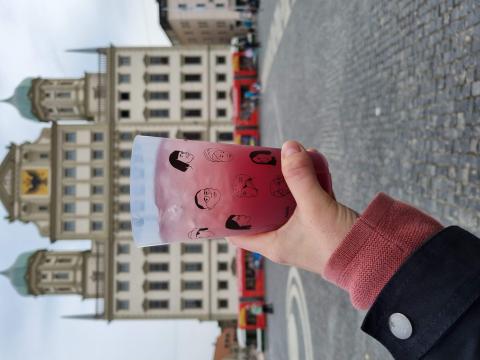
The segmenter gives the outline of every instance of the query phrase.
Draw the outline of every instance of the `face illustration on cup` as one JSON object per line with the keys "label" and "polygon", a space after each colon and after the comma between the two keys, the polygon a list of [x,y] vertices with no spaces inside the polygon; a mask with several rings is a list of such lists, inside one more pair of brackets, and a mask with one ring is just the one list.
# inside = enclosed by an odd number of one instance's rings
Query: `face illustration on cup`
{"label": "face illustration on cup", "polygon": [[[274,148],[160,138],[155,137],[137,136],[133,143],[130,179],[130,194],[133,238],[139,246],[146,246],[185,241],[202,241],[202,239],[217,238],[242,234],[247,235],[276,229],[284,224],[294,212],[296,204],[282,175],[280,149]],[[320,154],[311,154],[319,182],[328,193],[332,194],[331,179],[325,158]]]}

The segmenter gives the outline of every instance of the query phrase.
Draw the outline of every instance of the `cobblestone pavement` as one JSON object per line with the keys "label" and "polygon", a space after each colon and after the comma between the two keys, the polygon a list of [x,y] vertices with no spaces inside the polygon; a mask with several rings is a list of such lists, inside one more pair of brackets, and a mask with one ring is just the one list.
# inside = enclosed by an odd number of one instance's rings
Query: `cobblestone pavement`
{"label": "cobblestone pavement", "polygon": [[[279,147],[286,138],[298,139],[308,146],[315,146],[328,157],[333,177],[335,192],[339,200],[357,210],[361,211],[377,192],[382,191],[424,209],[446,224],[458,224],[478,234],[480,225],[480,0],[262,0],[259,30],[262,47],[261,64],[266,85],[262,105],[262,144]],[[315,359],[387,358],[386,352],[372,340],[364,336],[358,328],[364,315],[351,310],[344,294],[311,274],[300,272],[308,304]],[[269,342],[270,359],[287,359],[287,317],[285,313],[288,269],[270,264],[267,268],[269,300],[275,304],[276,314],[270,319]]]}

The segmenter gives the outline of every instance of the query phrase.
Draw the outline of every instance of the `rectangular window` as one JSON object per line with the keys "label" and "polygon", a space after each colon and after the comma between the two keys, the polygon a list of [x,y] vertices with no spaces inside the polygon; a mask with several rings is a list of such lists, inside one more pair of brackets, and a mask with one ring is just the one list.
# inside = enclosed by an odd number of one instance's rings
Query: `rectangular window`
{"label": "rectangular window", "polygon": [[220,290],[227,290],[228,288],[228,281],[224,280],[219,280],[217,283],[217,289]]}
{"label": "rectangular window", "polygon": [[49,158],[49,154],[47,153],[40,153],[40,159],[47,159]]}
{"label": "rectangular window", "polygon": [[74,196],[76,194],[76,190],[75,185],[65,185],[63,189],[63,194],[67,196]]}
{"label": "rectangular window", "polygon": [[198,132],[183,132],[182,135],[183,139],[192,140],[202,140],[202,133]]}
{"label": "rectangular window", "polygon": [[120,150],[120,154],[119,154],[121,159],[130,159],[131,157],[131,150],[127,149],[123,150]]}
{"label": "rectangular window", "polygon": [[119,92],[119,101],[129,101],[130,99],[130,93],[128,92]]}
{"label": "rectangular window", "polygon": [[186,65],[197,65],[201,64],[201,57],[199,56],[183,56],[183,64]]}
{"label": "rectangular window", "polygon": [[74,150],[66,150],[68,151],[64,151],[64,160],[75,161],[76,159],[76,151]]}
{"label": "rectangular window", "polygon": [[53,279],[60,280],[65,280],[69,279],[69,273],[65,272],[57,272],[53,273]]}
{"label": "rectangular window", "polygon": [[191,253],[189,254],[196,253],[202,253],[203,249],[203,248],[202,244],[194,243],[196,244],[184,243],[186,244],[182,244],[182,253],[186,254]]}
{"label": "rectangular window", "polygon": [[56,263],[63,263],[61,264],[71,263],[72,259],[70,258],[58,258],[56,261]]}
{"label": "rectangular window", "polygon": [[91,227],[92,231],[99,231],[103,230],[103,222],[101,221],[92,221],[91,223]]}
{"label": "rectangular window", "polygon": [[184,74],[183,77],[184,82],[200,82],[202,81],[202,77],[201,74]]}
{"label": "rectangular window", "polygon": [[169,92],[163,91],[150,91],[152,92],[148,92],[148,96],[149,100],[169,100]]}
{"label": "rectangular window", "polygon": [[133,140],[133,134],[130,132],[120,132],[119,137],[121,141],[129,141]]}
{"label": "rectangular window", "polygon": [[145,136],[160,137],[169,138],[169,133],[167,132],[159,132],[146,131],[140,133],[140,134]]}
{"label": "rectangular window", "polygon": [[120,171],[120,176],[124,176],[126,177],[130,176],[130,168],[128,167],[121,167],[119,173]]}
{"label": "rectangular window", "polygon": [[70,114],[74,112],[74,109],[70,107],[61,107],[57,109],[59,113],[68,114]]}
{"label": "rectangular window", "polygon": [[226,299],[218,299],[218,303],[217,306],[219,309],[223,309],[228,308],[228,300]]}
{"label": "rectangular window", "polygon": [[64,177],[67,178],[75,178],[76,176],[76,168],[65,168],[64,171]]}
{"label": "rectangular window", "polygon": [[40,205],[39,207],[38,205],[38,211],[43,212],[49,211],[48,210],[48,206],[44,205]]}
{"label": "rectangular window", "polygon": [[217,108],[216,111],[216,116],[219,117],[226,117],[227,112],[226,109],[222,108]]}
{"label": "rectangular window", "polygon": [[148,300],[148,309],[168,309],[169,305],[169,301],[167,300]]}
{"label": "rectangular window", "polygon": [[169,282],[167,281],[152,281],[148,282],[148,289],[151,291],[165,290],[169,290]]}
{"label": "rectangular window", "polygon": [[217,3],[215,4],[216,8],[224,8],[224,5],[226,4],[221,3]]}
{"label": "rectangular window", "polygon": [[161,83],[169,82],[169,74],[163,74],[155,73],[153,74],[148,74],[148,82]]}
{"label": "rectangular window", "polygon": [[228,253],[228,244],[224,243],[217,243],[217,253]]}
{"label": "rectangular window", "polygon": [[64,221],[63,224],[63,231],[66,232],[74,232],[75,230],[75,222],[73,221]]}
{"label": "rectangular window", "polygon": [[128,291],[129,291],[129,282],[127,281],[117,281],[117,292]]}
{"label": "rectangular window", "polygon": [[183,290],[201,290],[203,289],[203,285],[202,281],[184,281],[183,280],[182,285]]}
{"label": "rectangular window", "polygon": [[92,176],[95,177],[103,177],[104,175],[104,169],[102,168],[92,168]]}
{"label": "rectangular window", "polygon": [[218,262],[217,265],[217,271],[227,271],[228,269],[228,263],[226,262]]}
{"label": "rectangular window", "polygon": [[224,56],[216,56],[216,63],[217,65],[221,65],[226,64],[226,57]]}
{"label": "rectangular window", "polygon": [[55,93],[55,98],[63,99],[68,98],[72,97],[71,96],[71,93],[67,91],[60,91]]}
{"label": "rectangular window", "polygon": [[130,203],[120,203],[119,206],[119,211],[122,212],[128,212],[126,213],[130,212]]}
{"label": "rectangular window", "polygon": [[128,310],[129,308],[129,300],[121,300],[117,299],[116,302],[116,309],[117,311],[122,310]]}
{"label": "rectangular window", "polygon": [[119,229],[122,230],[127,231],[131,230],[131,222],[129,221],[120,221],[119,224]]}
{"label": "rectangular window", "polygon": [[129,66],[131,63],[130,59],[131,60],[129,56],[119,56],[118,59],[118,66]]}
{"label": "rectangular window", "polygon": [[117,262],[117,273],[128,273],[130,268],[129,265],[129,263],[119,262]]}
{"label": "rectangular window", "polygon": [[202,115],[202,110],[200,109],[183,109],[183,117],[201,117]]}
{"label": "rectangular window", "polygon": [[123,109],[125,110],[119,110],[119,117],[123,119],[128,118],[130,118],[130,112],[131,111]]}
{"label": "rectangular window", "polygon": [[216,76],[216,81],[219,82],[225,82],[226,80],[226,74],[222,73],[217,73]]}
{"label": "rectangular window", "polygon": [[63,212],[66,213],[75,213],[76,209],[75,203],[64,203],[63,206]]}
{"label": "rectangular window", "polygon": [[92,141],[95,142],[103,142],[104,140],[104,133],[102,132],[94,132],[92,135]]}
{"label": "rectangular window", "polygon": [[99,213],[103,212],[103,204],[101,203],[93,203],[92,206],[92,212],[95,213]]}
{"label": "rectangular window", "polygon": [[169,57],[167,56],[150,56],[148,57],[147,58],[147,63],[150,65],[169,65]]}
{"label": "rectangular window", "polygon": [[231,132],[219,132],[217,136],[217,140],[220,141],[233,141],[233,133]]}
{"label": "rectangular window", "polygon": [[167,245],[158,245],[156,246],[152,246],[147,248],[149,253],[155,254],[162,253],[169,253],[169,246]]}
{"label": "rectangular window", "polygon": [[198,23],[198,27],[201,28],[208,28],[208,23],[204,21],[199,21]]}
{"label": "rectangular window", "polygon": [[151,272],[168,272],[169,270],[169,263],[148,263],[148,271]]}
{"label": "rectangular window", "polygon": [[201,3],[197,3],[196,6],[198,8],[205,8],[205,4]]}
{"label": "rectangular window", "polygon": [[121,185],[120,184],[119,189],[120,194],[129,194],[130,192],[130,186],[128,185]]}
{"label": "rectangular window", "polygon": [[188,100],[200,100],[202,97],[202,93],[199,91],[184,91],[183,94],[183,99]]}
{"label": "rectangular window", "polygon": [[198,299],[182,299],[182,308],[185,309],[198,309],[202,308],[202,300]]}
{"label": "rectangular window", "polygon": [[217,101],[218,100],[226,99],[226,91],[217,91],[216,94]]}
{"label": "rectangular window", "polygon": [[[177,5],[178,8],[182,10],[186,10],[187,9],[187,5],[185,3],[181,3]],[[183,23],[182,21],[182,25],[183,27]]]}
{"label": "rectangular window", "polygon": [[181,265],[183,265],[183,271],[188,272],[195,272],[202,271],[203,267],[203,264],[200,262],[185,262]]}
{"label": "rectangular window", "polygon": [[95,160],[100,160],[104,158],[104,154],[103,150],[92,150],[92,158]]}
{"label": "rectangular window", "polygon": [[67,132],[69,133],[65,133],[65,138],[64,136],[65,142],[70,143],[75,143],[76,141],[76,133],[74,132]]}
{"label": "rectangular window", "polygon": [[117,244],[117,255],[122,254],[129,254],[130,252],[130,246],[129,244],[121,243],[119,244]]}
{"label": "rectangular window", "polygon": [[92,193],[95,195],[99,195],[103,194],[104,190],[103,186],[101,185],[93,185],[92,188]]}
{"label": "rectangular window", "polygon": [[126,84],[130,83],[130,74],[118,74],[118,83],[121,84]]}
{"label": "rectangular window", "polygon": [[168,118],[169,116],[169,109],[149,109],[149,117],[158,118]]}

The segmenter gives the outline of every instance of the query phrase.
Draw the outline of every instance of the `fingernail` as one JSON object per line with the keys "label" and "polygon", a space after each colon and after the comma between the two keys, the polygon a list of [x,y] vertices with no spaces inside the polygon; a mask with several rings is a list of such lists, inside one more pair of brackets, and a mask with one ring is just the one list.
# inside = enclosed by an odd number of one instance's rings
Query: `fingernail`
{"label": "fingernail", "polygon": [[292,141],[289,141],[284,144],[282,148],[282,155],[285,157],[287,157],[293,154],[301,151],[300,147],[299,146],[296,142]]}

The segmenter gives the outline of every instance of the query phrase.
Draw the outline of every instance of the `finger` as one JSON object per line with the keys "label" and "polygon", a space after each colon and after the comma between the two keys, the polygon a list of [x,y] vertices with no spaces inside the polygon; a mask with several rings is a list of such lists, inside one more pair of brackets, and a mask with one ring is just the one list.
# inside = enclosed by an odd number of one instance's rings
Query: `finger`
{"label": "finger", "polygon": [[267,256],[267,252],[269,251],[270,245],[275,236],[275,231],[269,231],[271,232],[257,234],[253,235],[239,236],[233,236],[225,238],[233,245],[245,249],[249,251],[258,253],[264,256]]}
{"label": "finger", "polygon": [[282,147],[282,172],[290,190],[297,203],[297,205],[301,211],[310,214],[316,213],[323,208],[331,203],[332,199],[322,188],[319,183],[317,177],[312,160],[302,145],[294,141],[287,141]]}
{"label": "finger", "polygon": [[319,151],[315,148],[308,148],[307,151],[310,152],[319,153]]}

